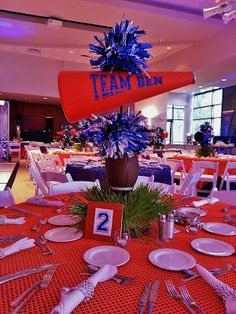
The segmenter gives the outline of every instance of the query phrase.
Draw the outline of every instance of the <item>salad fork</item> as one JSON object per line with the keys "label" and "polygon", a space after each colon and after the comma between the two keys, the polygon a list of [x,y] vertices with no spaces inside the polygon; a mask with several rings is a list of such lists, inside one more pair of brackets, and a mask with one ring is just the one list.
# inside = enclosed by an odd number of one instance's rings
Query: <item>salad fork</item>
{"label": "salad fork", "polygon": [[166,280],[165,282],[167,290],[170,296],[174,299],[178,301],[178,300],[182,302],[187,308],[191,314],[196,314],[196,313],[189,304],[190,303],[187,303],[183,297],[178,293],[172,281],[170,280]]}
{"label": "salad fork", "polygon": [[40,219],[36,225],[37,226],[32,227],[31,230],[34,231],[39,232],[39,231],[42,226],[43,225],[47,223],[47,218],[43,218],[41,219]]}
{"label": "salad fork", "polygon": [[191,307],[195,306],[202,314],[207,314],[196,301],[195,302],[189,293],[188,289],[186,288],[188,287],[182,286],[180,287],[179,287],[181,294],[186,303],[188,303]]}

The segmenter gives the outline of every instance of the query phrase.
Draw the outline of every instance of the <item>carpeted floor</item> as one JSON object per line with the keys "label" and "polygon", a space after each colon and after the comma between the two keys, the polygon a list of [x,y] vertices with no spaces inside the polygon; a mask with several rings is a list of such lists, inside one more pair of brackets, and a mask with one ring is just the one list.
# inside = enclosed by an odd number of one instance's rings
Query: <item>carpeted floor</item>
{"label": "carpeted floor", "polygon": [[35,189],[33,182],[30,178],[30,174],[29,173],[28,168],[26,168],[26,160],[20,160],[20,165],[15,178],[12,188],[12,190],[16,203],[24,202],[26,199],[34,195]]}

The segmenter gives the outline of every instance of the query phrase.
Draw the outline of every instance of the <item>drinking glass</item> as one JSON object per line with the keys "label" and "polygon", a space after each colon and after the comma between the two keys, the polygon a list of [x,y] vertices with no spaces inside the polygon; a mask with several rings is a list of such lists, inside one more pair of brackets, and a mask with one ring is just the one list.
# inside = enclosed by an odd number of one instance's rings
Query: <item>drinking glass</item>
{"label": "drinking glass", "polygon": [[186,232],[189,234],[194,234],[198,233],[198,232],[201,228],[201,222],[200,217],[193,217],[195,218],[191,217],[192,218],[188,217],[190,218],[186,218]]}
{"label": "drinking glass", "polygon": [[122,247],[122,248],[127,246],[129,241],[131,238],[131,233],[128,231],[122,231],[122,233],[119,229],[119,231],[116,231],[114,235],[114,239],[115,245],[120,246],[118,247]]}

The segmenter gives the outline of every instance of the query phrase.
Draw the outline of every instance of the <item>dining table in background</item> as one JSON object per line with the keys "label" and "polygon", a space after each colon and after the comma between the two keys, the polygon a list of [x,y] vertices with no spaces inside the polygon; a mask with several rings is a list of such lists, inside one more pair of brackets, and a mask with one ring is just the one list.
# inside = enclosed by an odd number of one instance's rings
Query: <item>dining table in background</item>
{"label": "dining table in background", "polygon": [[236,155],[234,158],[232,155],[228,156],[218,157],[198,157],[192,156],[178,155],[174,155],[173,157],[174,159],[183,160],[185,168],[187,172],[191,169],[194,160],[195,161],[199,161],[214,162],[218,162],[219,164],[219,176],[222,176],[224,173],[226,166],[229,160],[230,161],[235,162],[236,160]]}
{"label": "dining table in background", "polygon": [[[66,173],[70,173],[74,181],[95,181],[97,178],[101,183],[105,182],[105,167],[103,166],[83,165],[77,162],[73,163],[67,164],[66,169]],[[139,176],[146,176],[148,177],[153,175],[154,177],[154,182],[158,182],[166,184],[171,184],[171,170],[170,166],[166,165],[154,166],[149,166],[148,163],[145,167],[145,165],[140,165],[139,168]]]}
{"label": "dining table in background", "polygon": [[[192,255],[198,263],[207,268],[219,267],[228,263],[236,264],[235,255],[218,257],[202,254],[192,248],[190,244],[192,240],[200,238],[217,239],[228,243],[235,247],[235,236],[225,236],[213,234],[202,230],[195,234],[187,234],[184,226],[175,226],[180,232],[174,235],[173,241],[163,244],[157,243],[155,239],[156,235],[155,223],[153,225],[152,237],[131,239],[126,249],[130,255],[130,260],[124,265],[117,268],[119,274],[137,278],[132,284],[120,285],[112,280],[97,284],[93,298],[89,301],[81,303],[72,313],[114,313],[118,314],[129,313],[133,314],[138,312],[140,298],[144,285],[157,279],[161,279],[160,292],[153,313],[169,313],[182,314],[188,312],[182,303],[171,298],[167,292],[165,285],[165,280],[172,279],[176,287],[184,284],[179,280],[185,276],[181,271],[164,270],[153,265],[148,258],[151,251],[163,248],[171,248],[184,251]],[[22,313],[27,314],[37,313],[42,314],[48,314],[54,306],[60,302],[60,292],[63,287],[73,287],[86,278],[79,273],[88,271],[83,256],[88,249],[98,246],[114,244],[107,241],[100,241],[83,238],[78,240],[66,243],[48,242],[49,246],[56,253],[52,255],[42,255],[40,248],[36,246],[6,257],[0,261],[0,276],[34,266],[51,262],[60,264],[48,288],[40,291],[27,303]],[[185,284],[193,297],[208,314],[225,314],[225,308],[223,303],[212,288],[199,278]],[[38,273],[1,284],[1,292],[0,313],[11,313],[10,302],[43,275]],[[37,221],[37,216],[27,215],[25,225],[0,225],[0,234],[7,234],[11,235],[22,233],[30,238],[34,238],[38,235],[30,229]],[[218,202],[213,205],[208,204],[203,207],[207,214],[201,221],[208,222],[223,222],[221,209],[226,205]],[[55,208],[49,207],[48,208],[20,203],[17,207],[41,213],[46,218],[56,215]],[[231,270],[219,278],[236,290],[236,273]],[[56,227],[46,223],[40,230],[40,235]],[[13,214],[10,209],[1,209],[1,214]],[[183,207],[190,204],[192,200],[181,203]],[[175,196],[178,198],[183,196]]]}
{"label": "dining table in background", "polygon": [[55,150],[51,153],[58,155],[63,165],[64,165],[64,160],[65,158],[78,157],[88,157],[89,160],[89,157],[95,157],[96,155],[96,153],[94,152],[77,152],[73,150],[65,150],[55,151]]}

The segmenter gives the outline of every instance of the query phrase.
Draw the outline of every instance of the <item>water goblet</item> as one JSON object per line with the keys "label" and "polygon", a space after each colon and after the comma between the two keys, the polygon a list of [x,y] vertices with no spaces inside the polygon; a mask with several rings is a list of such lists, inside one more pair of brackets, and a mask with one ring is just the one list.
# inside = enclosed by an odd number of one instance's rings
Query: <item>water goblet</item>
{"label": "water goblet", "polygon": [[119,231],[116,231],[114,235],[114,239],[115,245],[120,246],[118,247],[122,247],[122,248],[127,246],[129,241],[131,238],[131,233],[128,231],[123,231],[117,230]]}

